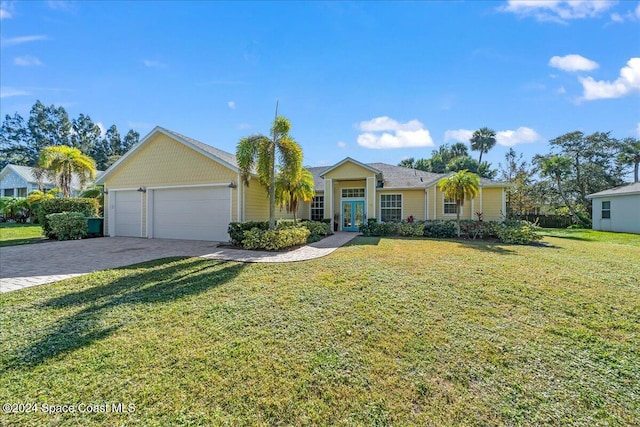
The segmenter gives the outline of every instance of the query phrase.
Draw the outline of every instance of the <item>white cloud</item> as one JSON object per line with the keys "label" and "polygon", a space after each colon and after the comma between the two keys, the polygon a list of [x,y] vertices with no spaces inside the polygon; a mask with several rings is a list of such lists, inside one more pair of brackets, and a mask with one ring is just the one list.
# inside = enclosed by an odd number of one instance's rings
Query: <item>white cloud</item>
{"label": "white cloud", "polygon": [[640,2],[639,2],[635,10],[635,14],[636,18],[640,19]]}
{"label": "white cloud", "polygon": [[514,131],[510,130],[501,131],[496,133],[496,142],[500,145],[510,147],[514,146],[518,144],[527,143],[532,143],[537,141],[541,139],[540,135],[534,130],[530,128],[526,127],[520,127]]}
{"label": "white cloud", "polygon": [[13,18],[11,12],[4,7],[4,5],[0,6],[0,20]]}
{"label": "white cloud", "polygon": [[562,86],[558,88],[556,92],[559,94],[565,94],[566,92],[566,88],[565,90],[564,86]]}
{"label": "white cloud", "polygon": [[[518,144],[535,142],[541,139],[540,135],[532,129],[527,127],[520,127],[514,131],[515,130],[507,130],[496,132],[496,142],[500,145],[510,147]],[[459,129],[457,130],[447,130],[445,133],[445,142],[455,141],[456,142],[469,143],[474,131],[466,129]]]}
{"label": "white cloud", "polygon": [[154,68],[163,68],[167,65],[159,61],[155,61],[146,59],[142,61],[145,67]]}
{"label": "white cloud", "polygon": [[30,55],[26,55],[21,57],[16,57],[14,60],[14,64],[20,66],[38,66],[42,65],[42,62],[36,57]]}
{"label": "white cloud", "polygon": [[614,6],[618,2],[607,0],[508,0],[506,5],[499,8],[501,11],[513,13],[522,17],[532,17],[539,21],[544,21],[560,23],[565,23],[569,20],[591,18],[596,18]]}
{"label": "white cloud", "polygon": [[414,119],[405,123],[401,123],[387,116],[383,116],[367,121],[362,121],[356,126],[359,130],[365,132],[358,135],[357,140],[358,145],[366,148],[375,149],[383,149],[400,148],[434,146],[434,144],[429,132],[420,121]]}
{"label": "white cloud", "polygon": [[612,13],[610,16],[612,21],[615,22],[620,23],[624,22],[624,19],[620,14],[616,13]]}
{"label": "white cloud", "polygon": [[620,76],[613,82],[601,80],[597,81],[592,77],[579,77],[579,80],[583,87],[583,94],[582,99],[587,100],[591,100],[613,98],[618,98],[640,90],[640,57],[633,57],[627,63],[627,65],[620,70]]}
{"label": "white cloud", "polygon": [[590,71],[595,69],[599,67],[599,64],[596,62],[577,54],[570,54],[562,57],[558,56],[553,56],[550,60],[548,64],[549,66],[560,69],[564,71],[570,72],[581,71]]}
{"label": "white cloud", "polygon": [[341,148],[345,148],[347,144],[343,141],[339,141],[337,144],[338,147]]}
{"label": "white cloud", "polygon": [[101,137],[105,137],[106,135],[106,131],[107,131],[105,127],[102,122],[97,122],[96,125],[100,130],[100,135]]}
{"label": "white cloud", "polygon": [[468,143],[472,137],[473,131],[464,129],[460,129],[456,130],[446,130],[444,138],[445,142],[455,141],[458,142]]}
{"label": "white cloud", "polygon": [[24,90],[12,88],[13,87],[0,87],[0,98],[5,98],[17,96],[23,96],[30,95],[30,92]]}
{"label": "white cloud", "polygon": [[227,104],[229,108],[233,110],[236,109],[236,105],[234,101],[228,101]]}
{"label": "white cloud", "polygon": [[42,35],[33,35],[31,36],[24,36],[9,38],[4,38],[4,37],[0,39],[0,43],[2,47],[6,47],[18,45],[34,41],[45,40],[49,37]]}

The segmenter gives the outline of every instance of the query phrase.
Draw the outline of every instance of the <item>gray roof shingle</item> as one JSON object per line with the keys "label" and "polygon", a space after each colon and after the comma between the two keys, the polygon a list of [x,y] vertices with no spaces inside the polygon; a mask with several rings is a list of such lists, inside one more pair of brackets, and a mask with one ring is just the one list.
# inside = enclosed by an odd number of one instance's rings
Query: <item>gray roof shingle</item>
{"label": "gray roof shingle", "polygon": [[607,196],[625,195],[630,194],[640,194],[640,182],[637,182],[630,184],[613,188],[588,195],[587,198]]}

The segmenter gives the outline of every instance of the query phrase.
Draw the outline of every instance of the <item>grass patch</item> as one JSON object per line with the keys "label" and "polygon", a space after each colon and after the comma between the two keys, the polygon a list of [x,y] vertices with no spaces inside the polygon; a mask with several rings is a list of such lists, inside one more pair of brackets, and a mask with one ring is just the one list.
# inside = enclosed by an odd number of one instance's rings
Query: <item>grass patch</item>
{"label": "grass patch", "polygon": [[640,421],[640,264],[640,246],[631,239],[629,244],[546,237],[549,247],[415,239],[362,238],[322,259],[289,264],[243,264],[193,258],[160,260],[0,295],[0,402],[134,404],[136,411],[124,414],[0,414],[0,424],[28,426],[47,425],[373,425],[558,425],[638,425]]}
{"label": "grass patch", "polygon": [[30,224],[8,223],[0,223],[0,246],[9,246],[27,244],[41,242],[45,240],[42,232],[42,228],[38,225]]}
{"label": "grass patch", "polygon": [[637,234],[610,232],[587,229],[565,229],[543,228],[541,230],[541,234],[546,236],[583,241],[600,242],[627,245],[640,246],[640,236]]}

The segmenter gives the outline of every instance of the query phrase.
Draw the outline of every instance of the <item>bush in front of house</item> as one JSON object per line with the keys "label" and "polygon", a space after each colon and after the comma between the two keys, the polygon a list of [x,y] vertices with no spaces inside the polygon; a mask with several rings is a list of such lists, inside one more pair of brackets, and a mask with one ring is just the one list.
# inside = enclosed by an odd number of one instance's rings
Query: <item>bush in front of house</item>
{"label": "bush in front of house", "polygon": [[424,224],[424,231],[423,235],[426,237],[437,238],[453,238],[457,236],[456,226],[456,222],[452,220],[427,220]]}
{"label": "bush in front of house", "polygon": [[495,231],[499,240],[504,243],[514,244],[527,245],[539,240],[543,237],[539,234],[538,235],[539,228],[537,224],[522,220],[516,220],[512,221],[506,221],[498,226]]}
{"label": "bush in front of house", "polygon": [[41,200],[39,208],[39,221],[45,235],[49,238],[56,238],[55,233],[52,233],[47,217],[49,214],[68,212],[77,212],[82,214],[86,217],[97,217],[99,206],[97,199],[87,198],[53,198],[51,199],[45,199]]}
{"label": "bush in front of house", "polygon": [[50,234],[58,240],[81,239],[87,236],[88,228],[87,219],[83,213],[79,212],[64,212],[49,214],[46,217],[48,224]]}
{"label": "bush in front of house", "polygon": [[268,221],[248,221],[246,222],[230,222],[228,229],[228,233],[233,244],[236,245],[241,245],[245,237],[243,232],[256,228],[263,230],[268,230]]}
{"label": "bush in front of house", "polygon": [[242,243],[245,249],[253,249],[268,250],[272,251],[285,249],[294,246],[306,244],[310,233],[308,229],[303,227],[295,227],[276,230],[263,230],[257,227],[244,232],[244,239]]}
{"label": "bush in front of house", "polygon": [[305,221],[300,223],[301,226],[307,228],[310,232],[310,237],[317,236],[317,240],[313,240],[315,241],[319,240],[323,237],[329,236],[329,235],[333,234],[330,225],[324,222],[316,221]]}

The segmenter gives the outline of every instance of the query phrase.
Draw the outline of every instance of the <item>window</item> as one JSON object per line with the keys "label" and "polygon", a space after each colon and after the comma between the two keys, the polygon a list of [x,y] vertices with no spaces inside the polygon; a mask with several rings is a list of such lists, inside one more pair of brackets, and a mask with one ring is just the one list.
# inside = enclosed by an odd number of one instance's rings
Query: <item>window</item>
{"label": "window", "polygon": [[342,198],[364,198],[365,196],[365,189],[363,188],[345,188],[343,189],[342,190]]}
{"label": "window", "polygon": [[14,190],[12,189],[4,189],[4,196],[7,197],[13,197],[14,195]]}
{"label": "window", "polygon": [[395,221],[400,221],[402,218],[402,194],[382,194],[381,197],[380,214],[382,222]]}
{"label": "window", "polygon": [[602,205],[601,216],[602,219],[610,219],[611,217],[611,202],[609,201],[602,201]]}
{"label": "window", "polygon": [[26,187],[22,187],[17,189],[17,197],[27,197],[27,189]]}
{"label": "window", "polygon": [[324,216],[324,196],[315,196],[312,201],[311,206],[310,219],[313,221],[321,221]]}
{"label": "window", "polygon": [[455,200],[453,199],[446,199],[445,197],[444,202],[444,214],[456,214],[457,212],[457,205]]}

